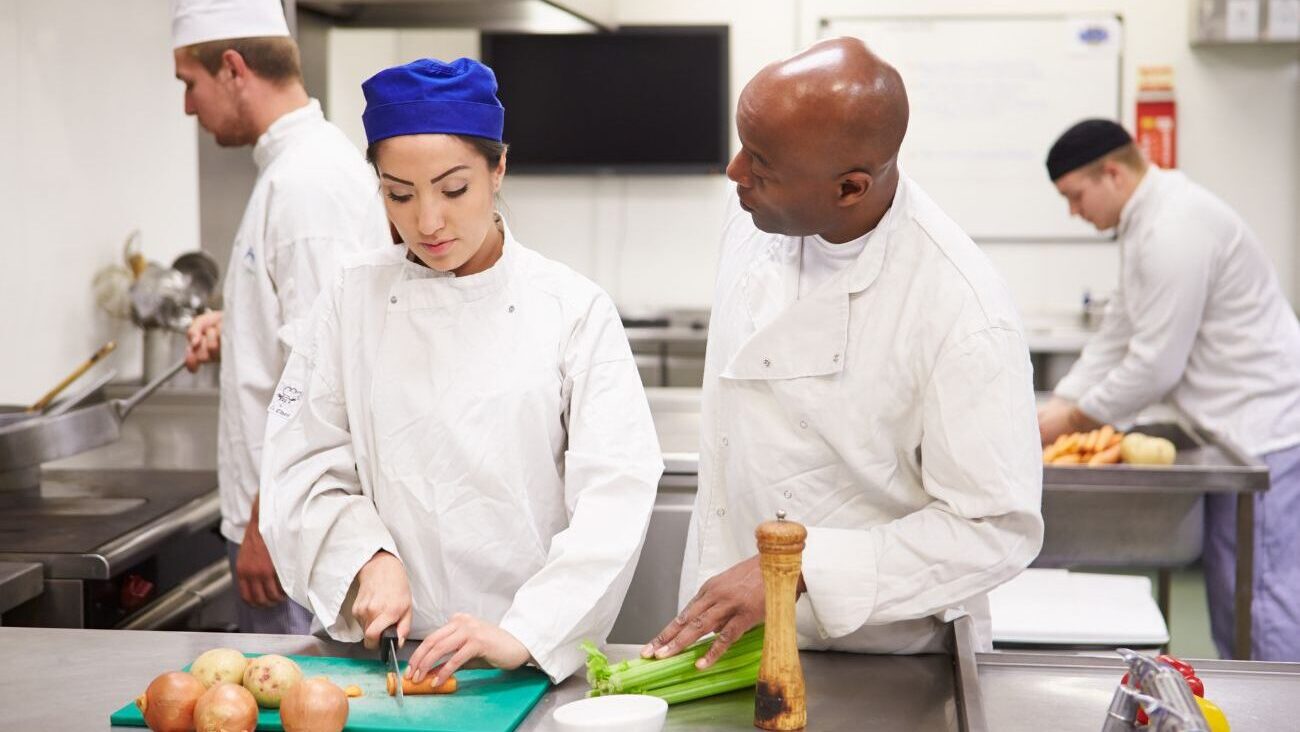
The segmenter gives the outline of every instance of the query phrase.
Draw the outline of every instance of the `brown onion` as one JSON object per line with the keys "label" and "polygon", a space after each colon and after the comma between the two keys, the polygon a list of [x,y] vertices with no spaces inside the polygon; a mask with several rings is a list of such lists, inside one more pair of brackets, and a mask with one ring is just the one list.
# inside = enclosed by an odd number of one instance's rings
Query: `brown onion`
{"label": "brown onion", "polygon": [[283,694],[302,679],[302,672],[295,662],[283,656],[274,654],[268,654],[252,659],[245,671],[242,685],[251,692],[259,705],[264,708],[279,708]]}
{"label": "brown onion", "polygon": [[340,732],[345,726],[349,709],[347,697],[342,689],[327,680],[316,678],[301,681],[286,692],[281,700],[280,715],[285,732]]}
{"label": "brown onion", "polygon": [[188,672],[169,672],[156,677],[150,684],[145,693],[136,699],[136,704],[143,715],[146,726],[155,732],[191,732],[194,728],[194,709],[197,701],[206,690],[202,683]]}
{"label": "brown onion", "polygon": [[207,690],[197,702],[194,709],[194,728],[199,732],[251,732],[256,729],[258,718],[258,705],[252,694],[246,689],[239,685],[227,682],[219,682]]}

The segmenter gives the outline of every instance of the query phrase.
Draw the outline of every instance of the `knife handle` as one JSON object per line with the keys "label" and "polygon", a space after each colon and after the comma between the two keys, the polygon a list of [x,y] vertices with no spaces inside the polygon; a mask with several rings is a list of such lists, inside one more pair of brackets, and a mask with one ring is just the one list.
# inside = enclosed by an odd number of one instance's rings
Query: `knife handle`
{"label": "knife handle", "polygon": [[390,653],[395,654],[397,650],[398,636],[397,637],[396,624],[383,631],[381,635],[380,648],[381,662],[388,663]]}

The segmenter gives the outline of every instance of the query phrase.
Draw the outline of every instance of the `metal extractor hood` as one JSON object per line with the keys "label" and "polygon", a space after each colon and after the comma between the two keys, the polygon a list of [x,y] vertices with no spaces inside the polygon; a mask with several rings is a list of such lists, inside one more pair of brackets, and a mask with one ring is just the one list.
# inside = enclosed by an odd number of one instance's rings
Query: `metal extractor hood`
{"label": "metal extractor hood", "polygon": [[295,0],[286,0],[286,11],[311,12],[340,27],[371,28],[471,28],[490,31],[573,33],[615,30],[615,0]]}

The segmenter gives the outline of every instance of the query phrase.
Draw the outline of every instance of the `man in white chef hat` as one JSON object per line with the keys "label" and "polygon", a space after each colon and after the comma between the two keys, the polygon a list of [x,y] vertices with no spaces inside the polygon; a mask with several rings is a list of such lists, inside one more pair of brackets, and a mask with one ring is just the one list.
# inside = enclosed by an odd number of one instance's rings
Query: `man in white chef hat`
{"label": "man in white chef hat", "polygon": [[176,77],[185,84],[184,107],[221,146],[251,146],[259,174],[234,241],[223,288],[224,310],[198,317],[190,328],[187,362],[192,370],[207,361],[220,361],[220,403],[218,437],[218,476],[222,513],[221,532],[228,542],[230,559],[239,589],[239,624],[242,632],[309,633],[311,613],[286,598],[257,527],[259,473],[266,413],[300,321],[323,286],[336,278],[341,257],[368,247],[391,244],[375,178],[360,153],[337,127],[324,119],[319,101],[309,97],[303,85],[297,43],[291,38],[279,0],[173,0],[173,40]]}

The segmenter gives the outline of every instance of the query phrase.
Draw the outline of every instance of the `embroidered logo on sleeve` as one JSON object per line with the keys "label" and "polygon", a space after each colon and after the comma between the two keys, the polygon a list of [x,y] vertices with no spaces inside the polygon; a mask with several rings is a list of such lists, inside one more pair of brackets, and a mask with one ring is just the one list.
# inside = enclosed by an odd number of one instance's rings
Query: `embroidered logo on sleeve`
{"label": "embroidered logo on sleeve", "polygon": [[291,419],[299,409],[303,395],[303,390],[294,384],[282,382],[278,387],[268,407],[268,412],[271,417],[286,420]]}

